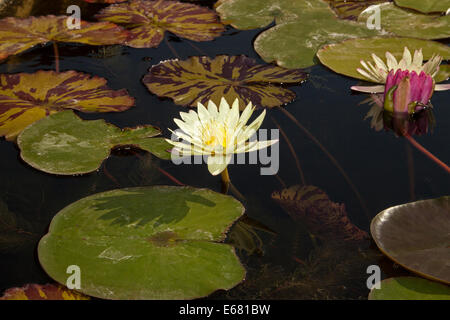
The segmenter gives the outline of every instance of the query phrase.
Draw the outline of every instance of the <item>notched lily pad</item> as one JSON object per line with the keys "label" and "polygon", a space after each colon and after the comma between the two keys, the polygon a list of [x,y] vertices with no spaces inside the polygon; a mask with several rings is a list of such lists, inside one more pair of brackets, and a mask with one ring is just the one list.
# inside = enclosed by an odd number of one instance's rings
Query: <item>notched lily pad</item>
{"label": "notched lily pad", "polygon": [[210,9],[193,4],[161,0],[154,1],[132,0],[127,3],[111,5],[101,10],[96,16],[99,20],[113,22],[123,25],[129,29],[129,36],[126,42],[128,46],[139,48],[157,47],[163,39],[165,31],[169,31],[180,37],[196,41],[207,41],[212,40],[217,37],[224,31],[224,27],[218,20],[216,13]]}
{"label": "notched lily pad", "polygon": [[[450,15],[432,14],[424,14],[411,10],[404,9],[397,6],[393,3],[385,3],[377,5],[380,10],[381,20],[380,18],[381,28],[398,36],[411,37],[426,39],[444,39],[450,37]],[[372,16],[374,12],[364,12],[359,16],[358,21],[364,22]]]}
{"label": "notched lily pad", "polygon": [[67,25],[68,16],[57,16],[49,15],[47,16],[31,17],[23,19],[8,17],[0,20],[0,59],[22,52],[38,44],[45,44],[49,42],[73,42],[94,45],[99,45],[120,44],[124,42],[128,35],[127,31],[110,22],[89,22],[81,21],[80,29],[69,29]]}
{"label": "notched lily pad", "polygon": [[71,111],[63,111],[43,119],[28,127],[19,135],[17,142],[20,149],[22,159],[36,169],[49,173],[65,175],[82,174],[95,171],[109,155],[112,148],[119,146],[134,146],[150,152],[163,159],[170,159],[170,153],[166,151],[172,147],[162,138],[151,138],[160,134],[160,130],[156,127],[148,126],[121,129],[102,120],[85,121],[79,118]]}
{"label": "notched lily pad", "polygon": [[450,284],[450,235],[450,195],[440,198],[413,202],[389,208],[381,212],[371,221],[371,234],[380,250],[391,259],[400,265],[413,272],[430,279]]}
{"label": "notched lily pad", "polygon": [[244,108],[248,101],[259,107],[273,107],[288,103],[295,98],[295,93],[280,84],[299,84],[307,78],[307,73],[301,70],[290,70],[272,65],[262,65],[245,56],[232,56],[220,55],[212,59],[206,56],[192,57],[186,60],[169,60],[153,66],[142,80],[151,92],[161,97],[171,97],[175,103],[179,105],[196,107],[198,102],[205,103],[211,99],[218,104],[223,96],[229,101],[233,101],[237,96],[242,102],[239,107]]}
{"label": "notched lily pad", "polygon": [[139,188],[119,189],[93,195],[78,201],[61,210],[54,218],[50,226],[48,234],[41,239],[38,249],[39,260],[44,269],[52,278],[61,283],[65,283],[68,276],[66,272],[67,265],[75,264],[80,267],[82,287],[79,291],[91,296],[107,299],[191,299],[205,296],[219,289],[230,289],[243,280],[245,271],[231,246],[222,242],[230,225],[243,214],[244,208],[241,203],[231,197],[208,190],[189,187],[156,186]]}
{"label": "notched lily pad", "polygon": [[396,277],[383,280],[380,284],[380,289],[373,288],[369,295],[369,300],[450,300],[450,289],[448,286],[421,278],[415,277]]}
{"label": "notched lily pad", "polygon": [[75,291],[59,285],[48,284],[44,285],[32,284],[28,284],[21,288],[13,288],[6,290],[0,300],[88,300],[91,298]]}
{"label": "notched lily pad", "polygon": [[373,36],[379,33],[375,30],[369,30],[364,24],[351,21],[338,19],[328,4],[320,0],[289,1],[283,0],[261,0],[257,1],[239,0],[219,0],[216,4],[216,10],[220,15],[222,22],[229,24],[238,29],[264,28],[274,21],[276,25],[260,33],[255,40],[254,47],[257,53],[267,62],[275,62],[282,67],[291,68],[305,68],[316,64],[315,55],[318,49],[326,44],[338,42],[350,38]]}
{"label": "notched lily pad", "polygon": [[[362,68],[360,61],[372,61],[372,52],[385,61],[386,61],[385,53],[388,51],[394,55],[398,61],[401,59],[405,46],[412,52],[421,48],[425,60],[431,58],[434,54],[438,54],[442,56],[444,60],[450,59],[450,48],[443,44],[434,41],[411,38],[395,37],[371,37],[373,38],[353,39],[347,40],[339,43],[327,45],[322,48],[318,51],[317,55],[321,63],[336,72],[344,75],[363,80],[370,81],[357,72],[357,68]],[[445,81],[448,77],[448,65],[441,65],[439,73],[435,77],[436,82]]]}
{"label": "notched lily pad", "polygon": [[10,74],[0,74],[0,136],[5,136],[7,140],[13,140],[25,127],[46,116],[67,109],[73,109],[85,112],[118,112],[127,110],[134,105],[134,98],[130,97],[125,89],[117,90],[111,90],[106,86],[107,80],[103,78],[75,71],[68,71],[59,73],[52,71],[38,71],[31,74],[26,73]]}

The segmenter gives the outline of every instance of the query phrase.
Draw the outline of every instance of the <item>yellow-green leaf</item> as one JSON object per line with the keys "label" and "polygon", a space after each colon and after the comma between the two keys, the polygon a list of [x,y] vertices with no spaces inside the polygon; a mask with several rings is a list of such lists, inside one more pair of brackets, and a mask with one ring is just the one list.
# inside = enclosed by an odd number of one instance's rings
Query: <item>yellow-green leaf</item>
{"label": "yellow-green leaf", "polygon": [[99,12],[96,16],[99,20],[112,22],[124,25],[129,28],[130,35],[126,42],[129,46],[138,48],[157,47],[164,37],[165,31],[169,31],[180,37],[196,41],[208,41],[220,36],[224,29],[223,25],[219,22],[216,13],[209,9],[197,5],[172,1],[159,0],[154,1],[133,0],[127,3],[110,5]]}
{"label": "yellow-green leaf", "polygon": [[130,97],[125,89],[117,90],[111,90],[106,85],[106,79],[96,76],[92,77],[88,74],[72,71],[57,73],[53,71],[39,71],[34,73],[0,74],[0,136],[4,136],[9,140],[13,140],[26,127],[32,123],[50,114],[67,109],[73,109],[85,112],[118,112],[126,110],[134,105],[134,98]]}
{"label": "yellow-green leaf", "polygon": [[237,98],[241,100],[240,108],[251,102],[258,107],[275,107],[292,101],[295,96],[294,92],[280,85],[283,84],[299,84],[306,79],[308,74],[298,69],[290,70],[267,64],[263,65],[245,56],[233,56],[219,55],[213,59],[204,56],[191,58],[182,61],[176,60],[169,60],[153,66],[143,80],[144,83],[151,92],[159,96],[172,98],[177,105],[196,107],[198,102],[205,103],[210,99],[219,104],[221,97],[225,97],[229,102]]}

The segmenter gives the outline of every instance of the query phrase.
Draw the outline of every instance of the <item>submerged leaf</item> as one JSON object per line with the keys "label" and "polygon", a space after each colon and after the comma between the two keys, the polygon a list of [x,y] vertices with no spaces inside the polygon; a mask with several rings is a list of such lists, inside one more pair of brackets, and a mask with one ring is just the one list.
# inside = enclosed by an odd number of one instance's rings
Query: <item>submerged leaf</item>
{"label": "submerged leaf", "polygon": [[[381,20],[380,20],[382,29],[393,33],[399,36],[420,38],[425,39],[444,39],[450,37],[450,15],[432,14],[424,14],[410,10],[406,10],[399,7],[392,3],[384,3],[376,6],[380,9]],[[373,12],[363,12],[357,20],[365,23],[373,14]]]}
{"label": "submerged leaf", "polygon": [[90,300],[90,297],[86,296],[75,291],[59,285],[48,284],[44,285],[32,284],[28,284],[21,288],[13,288],[6,290],[4,294],[0,299],[1,300]]}
{"label": "submerged leaf", "polygon": [[210,99],[219,104],[222,97],[229,101],[233,101],[237,96],[241,101],[240,107],[243,108],[250,102],[259,107],[275,107],[292,101],[295,96],[294,92],[279,85],[282,84],[298,84],[306,79],[307,74],[301,70],[288,70],[277,66],[256,64],[256,61],[245,56],[232,56],[220,55],[212,59],[208,57],[192,57],[184,61],[174,60],[165,61],[152,67],[143,79],[144,83],[151,92],[161,97],[171,97],[176,104],[180,105],[196,107],[198,102],[205,103]]}
{"label": "submerged leaf", "polygon": [[67,109],[73,109],[85,112],[118,112],[126,110],[134,105],[134,98],[130,97],[125,89],[117,90],[111,90],[106,85],[106,79],[74,71],[68,71],[59,73],[52,71],[38,71],[31,74],[26,73],[10,74],[0,74],[0,136],[4,136],[9,140],[14,140],[23,129],[32,123],[48,115]]}
{"label": "submerged leaf", "polygon": [[378,289],[374,287],[369,294],[369,300],[450,300],[450,289],[448,286],[421,278],[415,277],[396,277],[383,280],[379,285],[382,286]]}
{"label": "submerged leaf", "polygon": [[208,190],[188,187],[155,186],[151,187],[119,189],[93,195],[73,203],[59,212],[52,221],[48,233],[41,239],[38,249],[39,260],[43,268],[52,278],[61,283],[65,283],[67,279],[67,263],[79,265],[82,273],[82,285],[80,291],[91,296],[108,299],[189,299],[206,296],[218,289],[230,289],[244,279],[245,271],[231,246],[222,242],[230,225],[243,214],[244,208],[241,203],[231,197]]}
{"label": "submerged leaf", "polygon": [[282,208],[289,214],[294,221],[307,223],[306,224],[311,233],[322,238],[326,241],[335,241],[339,240],[350,241],[359,241],[368,237],[367,233],[363,231],[353,224],[348,218],[344,204],[339,204],[331,201],[325,192],[314,186],[302,186],[296,185],[280,191],[276,191],[272,193],[272,198],[279,203]]}
{"label": "submerged leaf", "polygon": [[425,200],[408,203],[389,208],[379,213],[371,222],[371,234],[379,249],[392,260],[409,270],[427,278],[450,284],[450,267],[448,263],[450,259],[450,250],[449,246],[450,240],[450,197],[446,196],[437,199]]}
{"label": "submerged leaf", "polygon": [[446,12],[450,7],[450,0],[394,0],[396,5],[398,6],[416,10],[423,13],[440,12]]}
{"label": "submerged leaf", "polygon": [[99,20],[108,21],[124,25],[129,29],[130,34],[126,42],[128,46],[139,48],[157,47],[163,39],[165,31],[169,31],[180,37],[196,41],[208,41],[220,36],[224,29],[223,25],[218,21],[217,16],[214,11],[197,5],[172,1],[158,0],[154,1],[132,0],[127,3],[108,6],[100,11],[96,16]]}
{"label": "submerged leaf", "polygon": [[[372,61],[372,54],[376,55],[384,61],[386,61],[386,52],[390,52],[397,60],[400,60],[406,46],[412,53],[416,50],[422,49],[424,60],[428,60],[435,54],[442,56],[444,60],[450,59],[450,48],[446,45],[434,41],[399,37],[371,37],[373,38],[355,39],[347,40],[339,43],[327,45],[322,48],[318,51],[317,55],[321,63],[338,73],[363,80],[371,81],[360,74],[356,69],[362,68],[361,61]],[[448,77],[448,66],[441,65],[439,74],[434,78],[436,82],[445,81]]]}
{"label": "submerged leaf", "polygon": [[21,156],[23,160],[35,168],[48,173],[67,175],[80,174],[91,172],[99,168],[101,164],[109,155],[112,148],[119,146],[134,146],[150,152],[161,158],[170,159],[170,153],[166,151],[172,147],[162,138],[150,138],[160,134],[160,130],[156,127],[148,126],[121,129],[102,120],[85,121],[79,118],[71,111],[63,111],[45,118],[26,128],[19,136],[17,140],[18,145],[21,150]]}
{"label": "submerged leaf", "polygon": [[124,42],[128,33],[120,27],[110,22],[89,22],[81,21],[80,29],[70,29],[67,25],[68,16],[59,16],[47,15],[49,16],[32,17],[21,19],[9,17],[0,20],[0,59],[22,52],[38,44],[45,44],[49,42],[73,42],[94,45],[100,45],[119,44]]}
{"label": "submerged leaf", "polygon": [[288,68],[302,68],[311,66],[317,63],[314,59],[317,50],[325,44],[338,42],[346,39],[376,35],[377,31],[368,29],[364,24],[351,21],[338,19],[330,7],[322,0],[304,0],[300,1],[280,0],[261,0],[257,1],[239,0],[219,0],[216,4],[216,10],[220,15],[222,22],[239,29],[249,29],[266,27],[275,20],[276,25],[264,31],[258,35],[254,43],[254,47],[257,53],[267,62],[275,61],[278,65]]}

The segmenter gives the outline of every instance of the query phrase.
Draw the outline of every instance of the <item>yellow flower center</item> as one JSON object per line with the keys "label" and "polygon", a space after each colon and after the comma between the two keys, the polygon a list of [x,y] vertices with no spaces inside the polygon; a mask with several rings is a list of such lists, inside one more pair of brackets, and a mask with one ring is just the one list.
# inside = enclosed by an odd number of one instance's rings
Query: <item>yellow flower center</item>
{"label": "yellow flower center", "polygon": [[201,135],[203,143],[214,148],[219,142],[224,149],[227,145],[227,127],[223,124],[213,120],[203,126]]}

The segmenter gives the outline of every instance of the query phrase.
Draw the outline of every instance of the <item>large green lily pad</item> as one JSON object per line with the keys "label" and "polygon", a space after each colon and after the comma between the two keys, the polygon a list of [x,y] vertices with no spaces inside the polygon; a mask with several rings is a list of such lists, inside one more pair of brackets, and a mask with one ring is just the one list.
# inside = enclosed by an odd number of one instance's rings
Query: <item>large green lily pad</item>
{"label": "large green lily pad", "polygon": [[416,10],[424,13],[439,12],[446,12],[450,7],[450,0],[394,0],[396,5],[407,8]]}
{"label": "large green lily pad", "polygon": [[[357,72],[357,68],[362,68],[360,61],[372,61],[372,52],[385,61],[386,61],[385,53],[388,51],[394,55],[398,61],[401,59],[405,46],[412,52],[421,48],[425,60],[431,58],[433,54],[439,54],[445,59],[450,59],[450,48],[443,44],[434,41],[411,38],[393,37],[374,37],[362,39],[351,39],[339,43],[327,45],[320,49],[317,54],[320,62],[336,72],[344,75],[368,81],[370,81]],[[448,77],[448,66],[441,64],[440,71],[435,78],[436,82],[445,81]]]}
{"label": "large green lily pad", "polygon": [[230,102],[237,98],[241,100],[240,107],[243,108],[250,102],[259,107],[273,107],[282,105],[292,101],[295,97],[295,93],[281,85],[298,84],[304,81],[308,74],[301,70],[289,70],[277,66],[259,64],[254,60],[243,55],[239,56],[218,55],[213,59],[205,56],[199,57],[191,57],[186,60],[168,60],[152,67],[143,79],[144,83],[151,92],[159,96],[172,98],[176,104],[196,107],[198,102],[205,104],[209,99],[218,104],[223,96]]}
{"label": "large green lily pad", "polygon": [[108,299],[188,299],[206,296],[218,289],[230,289],[244,279],[245,271],[235,254],[233,247],[222,242],[230,225],[243,214],[244,209],[241,203],[231,197],[208,190],[189,187],[156,186],[139,188],[119,189],[93,195],[78,201],[61,210],[52,220],[48,234],[41,239],[38,248],[39,261],[46,272],[56,281],[65,284],[68,276],[66,270],[68,265],[78,265],[81,271],[81,292],[91,296]]}
{"label": "large green lily pad", "polygon": [[448,286],[421,278],[415,277],[396,277],[383,280],[380,284],[381,285],[380,289],[373,288],[369,295],[369,300],[450,300],[450,289]]}
{"label": "large green lily pad", "polygon": [[130,34],[126,42],[127,45],[138,48],[157,47],[163,39],[165,31],[171,32],[182,38],[198,41],[209,41],[221,35],[224,30],[223,26],[218,20],[216,13],[210,9],[193,4],[162,0],[151,1],[139,0],[132,0],[127,3],[117,4],[111,5],[101,10],[96,16],[100,20],[113,22],[126,26],[129,30]]}
{"label": "large green lily pad", "polygon": [[407,269],[424,277],[450,284],[450,232],[450,195],[440,198],[409,203],[389,208],[379,213],[371,222],[371,234],[380,250],[390,258]]}
{"label": "large green lily pad", "polygon": [[[385,30],[393,33],[399,36],[420,38],[425,39],[442,39],[450,37],[450,15],[432,14],[424,14],[410,10],[406,10],[399,7],[392,3],[377,4],[378,8],[379,6],[381,18],[380,17],[381,28]],[[374,12],[362,12],[357,21],[365,22]]]}
{"label": "large green lily pad", "polygon": [[64,175],[82,174],[95,171],[109,155],[112,148],[120,146],[134,146],[150,152],[163,159],[170,159],[170,153],[165,150],[171,149],[170,145],[162,138],[151,138],[160,134],[160,130],[152,126],[145,126],[121,129],[102,120],[85,121],[79,118],[71,111],[62,111],[41,120],[26,128],[19,136],[17,140],[18,145],[21,150],[21,156],[23,160],[35,168],[48,173]]}
{"label": "large green lily pad", "polygon": [[67,26],[67,16],[59,16],[47,15],[49,16],[32,17],[21,19],[12,17],[8,17],[0,20],[0,59],[22,52],[38,44],[45,44],[49,42],[72,42],[93,45],[100,45],[119,44],[125,41],[128,35],[126,31],[120,27],[110,22],[80,22],[80,29],[69,29]]}
{"label": "large green lily pad", "polygon": [[127,110],[134,105],[134,98],[130,97],[126,89],[112,90],[106,86],[107,80],[103,78],[75,71],[68,71],[59,73],[52,71],[45,71],[41,70],[31,74],[26,73],[10,74],[0,74],[0,136],[5,136],[7,140],[14,140],[23,129],[34,122],[51,114],[67,109],[73,109],[85,112],[119,112]]}
{"label": "large green lily pad", "polygon": [[278,65],[288,68],[302,68],[311,66],[317,63],[314,59],[316,53],[319,48],[326,44],[338,42],[350,38],[373,36],[377,34],[377,30],[369,30],[364,24],[351,21],[338,19],[327,3],[319,0],[303,0],[299,1],[285,0],[262,0],[258,1],[238,0],[219,0],[216,4],[216,10],[220,15],[222,22],[229,24],[238,29],[249,29],[266,27],[275,20],[276,25],[258,35],[254,43],[254,47],[258,54],[267,62],[275,61]]}

